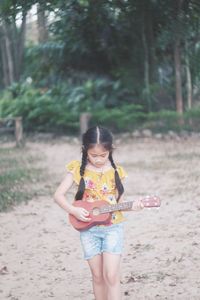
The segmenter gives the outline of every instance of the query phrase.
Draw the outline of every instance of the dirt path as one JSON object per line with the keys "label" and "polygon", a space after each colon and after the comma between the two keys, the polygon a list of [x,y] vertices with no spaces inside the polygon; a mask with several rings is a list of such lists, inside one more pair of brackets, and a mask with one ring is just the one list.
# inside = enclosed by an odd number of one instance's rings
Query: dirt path
{"label": "dirt path", "polygon": [[[125,248],[122,266],[122,277],[123,299],[148,300],[173,300],[200,300],[200,244],[199,240],[200,228],[200,205],[199,201],[200,191],[200,140],[193,139],[178,141],[158,141],[151,139],[124,142],[115,153],[115,158],[127,171],[129,175],[126,181],[126,196],[127,200],[154,193],[158,194],[162,200],[162,207],[158,210],[144,210],[138,213],[127,213]],[[28,142],[27,151],[38,154],[42,153],[43,161],[39,163],[47,170],[47,180],[43,184],[48,192],[31,201],[26,205],[20,205],[10,212],[0,214],[0,225],[1,229],[0,242],[0,299],[23,300],[42,300],[46,299],[69,300],[89,300],[93,299],[90,275],[87,265],[82,258],[82,253],[79,247],[79,239],[78,232],[72,230],[64,213],[52,200],[52,194],[65,172],[64,166],[67,161],[78,158],[80,151],[76,141],[70,144],[64,138],[53,142]],[[68,197],[72,199],[72,192]]]}

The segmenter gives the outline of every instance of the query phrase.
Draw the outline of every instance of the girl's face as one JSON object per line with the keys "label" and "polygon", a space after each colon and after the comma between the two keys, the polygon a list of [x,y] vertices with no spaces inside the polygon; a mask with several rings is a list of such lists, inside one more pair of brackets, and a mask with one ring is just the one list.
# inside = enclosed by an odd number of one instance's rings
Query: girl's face
{"label": "girl's face", "polygon": [[89,162],[94,166],[98,168],[101,168],[107,163],[109,155],[109,151],[105,149],[102,145],[98,144],[95,145],[95,146],[87,150],[88,158]]}

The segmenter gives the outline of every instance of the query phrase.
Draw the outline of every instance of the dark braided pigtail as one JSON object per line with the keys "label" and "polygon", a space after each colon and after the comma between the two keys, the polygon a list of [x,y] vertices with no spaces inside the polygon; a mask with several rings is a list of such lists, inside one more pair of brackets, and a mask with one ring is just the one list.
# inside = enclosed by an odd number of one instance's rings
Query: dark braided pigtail
{"label": "dark braided pigtail", "polygon": [[82,200],[84,194],[85,188],[85,182],[83,177],[84,175],[85,169],[87,162],[87,152],[83,147],[82,154],[82,162],[80,168],[80,175],[81,177],[77,193],[76,192],[75,199],[78,200]]}
{"label": "dark braided pigtail", "polygon": [[124,191],[124,187],[123,186],[117,170],[117,168],[115,164],[112,156],[112,152],[110,152],[109,155],[109,159],[113,168],[114,168],[115,172],[115,182],[118,193],[117,202],[118,202],[120,198]]}
{"label": "dark braided pigtail", "polygon": [[113,168],[114,168],[115,172],[115,183],[118,194],[117,201],[119,200],[124,191],[124,187],[123,186],[117,170],[117,168],[113,160],[112,154],[113,146],[112,147],[113,142],[113,138],[111,133],[108,129],[98,126],[97,126],[89,128],[83,135],[82,138],[82,160],[80,168],[80,175],[81,177],[79,185],[78,190],[75,197],[76,200],[82,200],[84,194],[85,188],[84,174],[87,163],[87,156],[88,150],[92,148],[96,145],[102,145],[103,148],[107,151],[109,151],[109,159]]}

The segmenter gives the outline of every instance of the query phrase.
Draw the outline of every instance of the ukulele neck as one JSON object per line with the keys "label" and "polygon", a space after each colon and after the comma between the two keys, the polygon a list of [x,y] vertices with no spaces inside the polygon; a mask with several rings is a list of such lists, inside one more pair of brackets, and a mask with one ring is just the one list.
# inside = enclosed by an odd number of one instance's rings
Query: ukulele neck
{"label": "ukulele neck", "polygon": [[127,201],[129,202],[124,202],[111,205],[107,205],[100,208],[100,212],[101,214],[106,213],[112,212],[120,210],[130,210],[132,207],[134,201]]}

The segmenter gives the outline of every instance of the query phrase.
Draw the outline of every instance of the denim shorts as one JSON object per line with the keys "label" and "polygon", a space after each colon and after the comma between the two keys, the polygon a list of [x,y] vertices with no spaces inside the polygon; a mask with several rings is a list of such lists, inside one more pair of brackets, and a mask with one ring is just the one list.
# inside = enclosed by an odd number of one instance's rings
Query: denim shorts
{"label": "denim shorts", "polygon": [[123,249],[123,223],[118,223],[120,224],[115,224],[108,226],[95,226],[85,231],[80,232],[80,238],[84,254],[84,258],[87,260],[103,252],[106,252],[114,254],[121,254]]}

